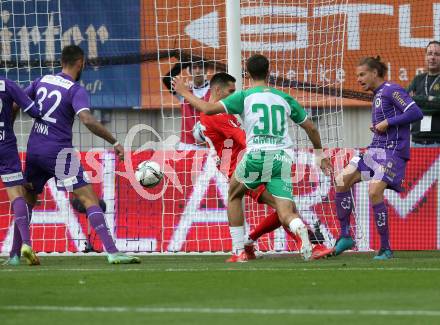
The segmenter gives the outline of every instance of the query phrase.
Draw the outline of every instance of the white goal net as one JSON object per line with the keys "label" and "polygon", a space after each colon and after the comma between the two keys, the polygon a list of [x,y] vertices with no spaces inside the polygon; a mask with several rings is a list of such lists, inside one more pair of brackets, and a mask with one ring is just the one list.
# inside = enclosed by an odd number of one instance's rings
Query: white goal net
{"label": "white goal net", "polygon": [[[344,79],[343,60],[346,20],[344,10],[347,0],[320,1],[256,0],[240,1],[240,22],[235,31],[241,38],[241,48],[227,48],[227,26],[226,0],[161,0],[147,1],[129,0],[119,3],[109,0],[85,4],[74,1],[46,0],[3,0],[0,5],[0,67],[5,76],[25,86],[40,75],[60,72],[59,61],[62,45],[77,44],[85,50],[89,65],[83,75],[83,84],[91,95],[92,108],[99,108],[96,115],[117,137],[122,144],[127,138],[130,169],[141,161],[152,159],[161,163],[166,181],[141,195],[127,178],[127,166],[116,161],[109,147],[76,123],[74,127],[74,144],[85,158],[89,150],[95,153],[96,165],[82,161],[90,176],[97,179],[94,188],[107,205],[106,219],[118,248],[125,251],[150,252],[228,252],[231,248],[226,212],[228,182],[218,170],[206,147],[198,150],[177,150],[182,134],[182,109],[178,98],[171,94],[163,80],[177,66],[182,64],[180,74],[190,83],[194,83],[190,70],[202,64],[208,80],[215,72],[228,70],[228,56],[237,55],[243,63],[252,53],[262,53],[269,58],[271,65],[270,84],[292,95],[302,104],[319,129],[324,146],[338,166],[346,159],[342,138],[342,83]],[[84,213],[76,211],[71,204],[72,196],[58,190],[50,180],[33,213],[32,222],[33,246],[40,252],[80,252],[84,250],[102,251],[102,245],[88,226]],[[333,205],[334,191],[331,180],[315,168],[311,145],[304,132],[292,124],[290,131],[295,144],[294,193],[298,210],[311,229],[319,230],[328,245],[338,237],[338,225]],[[0,187],[0,252],[6,255],[11,244],[13,232],[13,220],[5,189]],[[257,241],[261,251],[293,251],[297,249],[291,238],[280,228]],[[250,231],[273,210],[246,197],[245,202],[246,221]],[[27,139],[33,121],[24,114],[19,114],[15,126],[19,148],[24,162]],[[249,86],[248,79],[243,79],[244,88]],[[186,116],[191,124],[195,116]]]}
{"label": "white goal net", "polygon": [[[270,84],[292,95],[305,107],[312,120],[318,125],[324,147],[328,149],[330,157],[342,164],[346,153],[338,149],[343,147],[342,130],[342,83],[344,79],[343,60],[346,15],[338,9],[347,4],[347,0],[321,1],[251,0],[240,2],[240,24],[234,32],[241,34],[241,50],[227,47],[226,34],[226,1],[156,1],[156,27],[159,54],[168,50],[170,58],[161,58],[159,68],[162,78],[177,64],[182,63],[184,67],[197,64],[202,61],[209,78],[213,73],[227,69],[227,55],[241,55],[243,69],[247,58],[255,52],[268,56],[271,65]],[[199,152],[183,158],[180,152],[176,160],[187,161],[179,164],[176,173],[182,175],[192,175],[190,183],[186,183],[182,210],[173,195],[163,198],[165,226],[172,235],[170,239],[164,238],[163,249],[173,251],[223,251],[231,249],[226,214],[226,180],[206,155]],[[294,175],[294,193],[298,210],[311,229],[318,229],[328,244],[333,243],[337,236],[338,223],[333,205],[334,191],[330,178],[324,176],[315,166],[310,142],[305,133],[293,125],[290,129],[296,148]],[[179,101],[170,99],[168,88],[162,87],[162,101],[163,123],[170,134],[179,136],[182,112]],[[273,233],[263,236],[259,242],[259,249],[266,251],[284,251],[297,250],[294,244],[281,227]],[[271,209],[246,197],[246,220],[251,230],[270,213]],[[189,84],[193,81],[190,70],[184,68],[182,74],[187,76]],[[199,169],[194,173],[195,158]],[[244,87],[250,86],[245,78]]]}

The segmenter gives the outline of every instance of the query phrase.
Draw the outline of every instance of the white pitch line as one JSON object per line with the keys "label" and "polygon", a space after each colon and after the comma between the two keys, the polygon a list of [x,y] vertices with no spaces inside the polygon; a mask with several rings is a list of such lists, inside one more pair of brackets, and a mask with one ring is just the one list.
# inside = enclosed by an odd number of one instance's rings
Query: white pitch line
{"label": "white pitch line", "polygon": [[203,314],[242,314],[265,315],[333,315],[338,316],[351,315],[374,316],[403,316],[410,317],[417,316],[440,317],[440,311],[436,310],[367,310],[345,309],[258,309],[236,308],[204,308],[182,307],[130,307],[126,306],[114,307],[107,307],[101,306],[95,307],[73,306],[59,306],[35,305],[31,306],[21,305],[7,305],[5,306],[0,306],[0,310],[19,311],[35,311],[58,312],[83,313],[150,313],[171,313],[182,314],[186,313]]}
{"label": "white pitch line", "polygon": [[285,271],[291,272],[294,271],[301,272],[342,271],[403,271],[434,272],[439,272],[440,268],[420,268],[398,267],[338,267],[332,268],[330,267],[324,268],[249,268],[243,267],[219,269],[211,268],[142,268],[125,268],[121,266],[102,268],[61,268],[41,267],[37,266],[37,267],[22,268],[10,267],[4,269],[0,268],[0,273],[3,272],[7,273],[12,272],[34,272],[34,273],[51,271],[58,272],[89,272],[93,271],[100,272],[177,272],[251,272],[268,271],[272,272]]}

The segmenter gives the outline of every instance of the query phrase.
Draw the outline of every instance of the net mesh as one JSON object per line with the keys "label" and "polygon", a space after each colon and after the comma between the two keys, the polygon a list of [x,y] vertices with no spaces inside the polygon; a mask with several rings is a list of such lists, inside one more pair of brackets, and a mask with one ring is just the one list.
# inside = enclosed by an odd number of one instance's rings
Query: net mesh
{"label": "net mesh", "polygon": [[[180,102],[166,88],[161,80],[179,61],[190,65],[202,61],[209,75],[227,68],[226,19],[225,1],[203,0],[127,0],[121,3],[110,0],[80,2],[73,0],[5,0],[0,2],[0,68],[3,74],[25,86],[38,76],[59,71],[58,59],[63,45],[78,44],[86,51],[88,64],[81,82],[90,93],[92,108],[100,108],[94,114],[123,142],[129,136],[129,148],[133,154],[130,163],[133,167],[142,160],[155,159],[162,163],[168,183],[149,190],[155,199],[146,199],[134,191],[134,185],[125,177],[126,165],[115,160],[109,146],[78,123],[74,124],[74,144],[83,154],[85,168],[97,179],[94,189],[107,204],[106,221],[121,250],[162,252],[171,251],[229,251],[231,247],[226,215],[227,180],[217,170],[207,151],[176,151],[174,145],[180,138],[181,120]],[[343,150],[344,126],[342,120],[342,107],[368,106],[371,95],[359,90],[354,75],[356,65],[360,56],[380,55],[389,67],[387,78],[406,86],[423,67],[424,48],[430,39],[440,39],[440,5],[432,1],[403,4],[397,0],[381,4],[340,0],[324,1],[250,0],[241,2],[241,60],[256,52],[264,53],[271,61],[271,84],[299,99],[319,129],[325,146],[340,169],[357,150]],[[93,231],[89,232],[85,215],[74,210],[67,195],[56,190],[54,183],[49,183],[34,212],[32,232],[37,251],[75,252],[84,250],[88,235],[94,251],[103,249]],[[334,192],[330,181],[314,167],[312,154],[306,149],[311,146],[302,130],[295,126],[290,129],[297,149],[295,171],[295,199],[301,214],[311,228],[318,227],[329,244],[338,236],[333,204]],[[403,225],[393,209],[391,219],[404,229],[421,229],[417,248],[434,248],[440,237],[436,231],[437,205],[429,203],[437,195],[430,192],[437,176],[437,154],[434,149],[416,157],[410,163],[409,172],[412,178],[408,193],[397,197],[387,194],[392,204],[404,199],[412,204],[410,210],[395,209],[410,216],[420,210],[433,220],[428,226],[410,222]],[[354,228],[360,249],[369,249],[378,243],[369,220],[368,190],[364,183],[356,189],[355,196],[359,218]],[[7,252],[12,236],[10,204],[3,186],[0,190],[0,245],[2,253]],[[295,250],[295,245],[280,228],[259,241],[260,250]],[[249,228],[253,229],[272,209],[246,198],[246,218]],[[22,161],[25,155],[27,138],[33,122],[24,114],[20,114],[15,125]],[[424,167],[429,178],[420,189],[417,184],[419,165]],[[93,169],[85,157],[89,149],[100,166]],[[414,247],[404,242],[398,248],[409,249]],[[406,230],[399,230],[394,236],[403,237]],[[189,72],[185,68],[182,73],[190,81]],[[423,196],[428,203],[417,206]],[[149,125],[156,133],[140,125]]]}
{"label": "net mesh", "polygon": [[[246,58],[255,53],[263,53],[271,61],[270,84],[290,94],[303,104],[312,119],[319,127],[323,144],[327,148],[342,147],[342,81],[341,77],[346,16],[342,12],[328,16],[310,15],[316,8],[330,2],[288,1],[247,1],[241,3],[241,55],[244,67]],[[225,2],[193,1],[189,2],[155,1],[158,7],[156,18],[158,46],[159,53],[167,49],[177,54],[171,60],[163,59],[160,63],[161,76],[165,77],[177,61],[190,64],[203,60],[208,68],[208,75],[225,68],[227,55],[238,55],[226,47]],[[307,150],[311,145],[305,133],[293,125],[290,132],[296,147],[295,194],[297,207],[304,220],[313,228],[318,228],[323,234],[328,243],[332,242],[336,233],[335,214],[331,206],[332,189],[330,179],[326,178],[315,168],[313,154]],[[202,184],[201,188],[190,188],[186,198],[197,203],[182,214],[174,210],[165,211],[164,218],[176,220],[171,225],[178,225],[180,237],[171,239],[171,250],[189,250],[193,241],[208,250],[212,241],[218,239],[210,236],[215,233],[228,237],[224,196],[218,197],[217,202],[211,202],[211,208],[199,208],[197,204],[205,206],[203,194],[214,183],[221,184],[215,165],[206,160],[201,176],[196,182]],[[292,240],[281,231],[277,231],[262,238],[259,245],[261,250],[292,250],[296,248]],[[256,202],[247,197],[245,204],[246,219],[250,230],[272,212],[271,208]],[[169,116],[173,122],[170,132],[175,135],[180,125],[180,104],[174,101]],[[211,195],[225,194],[226,188],[219,192],[207,193],[212,201]],[[334,5],[344,5],[348,1],[330,1]],[[165,199],[164,206],[173,205],[173,197],[169,202]],[[168,96],[168,89],[162,87],[163,97]],[[163,98],[163,110],[168,109]],[[168,10],[168,15],[161,14],[162,10]],[[249,87],[249,81],[245,79],[245,87]],[[188,169],[179,172],[186,175]],[[224,244],[218,248],[225,250]],[[188,35],[193,39],[188,41]]]}

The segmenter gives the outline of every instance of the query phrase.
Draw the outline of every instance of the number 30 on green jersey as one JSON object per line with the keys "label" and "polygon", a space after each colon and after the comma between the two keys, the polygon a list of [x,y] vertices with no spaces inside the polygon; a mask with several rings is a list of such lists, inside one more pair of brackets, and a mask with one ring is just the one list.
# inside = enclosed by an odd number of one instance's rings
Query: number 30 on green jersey
{"label": "number 30 on green jersey", "polygon": [[279,105],[273,105],[269,108],[266,104],[252,104],[252,112],[259,115],[259,123],[255,125],[253,131],[255,135],[264,135],[283,136],[286,130],[285,123],[285,110],[283,106]]}

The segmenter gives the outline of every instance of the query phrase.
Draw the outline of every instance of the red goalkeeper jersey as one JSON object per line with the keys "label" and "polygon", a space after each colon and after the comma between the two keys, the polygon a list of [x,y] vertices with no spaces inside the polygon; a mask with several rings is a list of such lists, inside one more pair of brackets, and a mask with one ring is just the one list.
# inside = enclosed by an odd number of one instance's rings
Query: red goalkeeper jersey
{"label": "red goalkeeper jersey", "polygon": [[[181,142],[187,144],[196,144],[192,131],[195,124],[199,119],[199,112],[195,109],[186,101],[180,97],[181,101],[182,118],[181,119]],[[209,82],[206,82],[204,86],[197,88],[195,87],[191,88],[191,93],[197,97],[203,99],[204,101],[208,101],[210,96]]]}
{"label": "red goalkeeper jersey", "polygon": [[207,115],[203,113],[200,113],[200,120],[202,125],[206,128],[203,134],[210,140],[207,140],[210,146],[213,146],[217,155],[220,159],[220,164],[219,169],[230,178],[235,170],[238,161],[243,154],[246,147],[246,136],[244,130],[240,129],[240,124],[235,116],[231,114],[222,113],[214,115]]}

